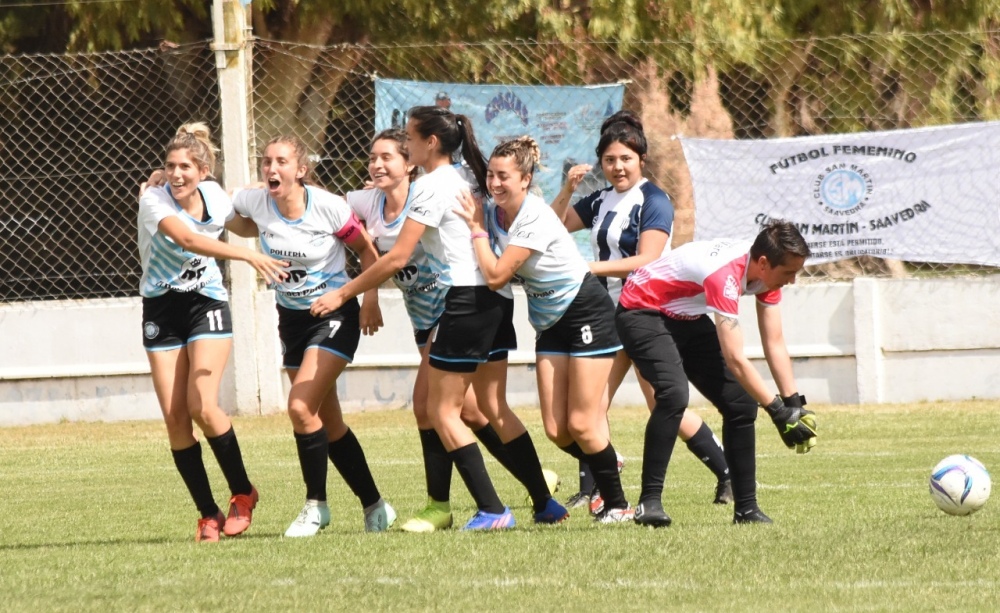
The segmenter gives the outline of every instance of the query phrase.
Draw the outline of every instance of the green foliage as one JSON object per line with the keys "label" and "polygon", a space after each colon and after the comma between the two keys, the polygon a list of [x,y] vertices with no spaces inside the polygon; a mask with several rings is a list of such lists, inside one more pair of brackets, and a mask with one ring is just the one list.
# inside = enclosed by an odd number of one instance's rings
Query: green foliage
{"label": "green foliage", "polygon": [[[758,429],[758,477],[761,506],[777,523],[766,527],[733,527],[730,508],[711,505],[714,478],[679,444],[669,469],[664,501],[675,525],[665,529],[596,525],[579,510],[562,526],[534,527],[523,489],[491,459],[487,463],[500,492],[521,523],[512,532],[472,535],[451,531],[427,535],[363,533],[360,506],[331,467],[329,494],[334,523],[313,539],[289,540],[280,536],[300,508],[303,493],[293,440],[285,415],[235,420],[250,474],[262,495],[248,535],[206,546],[193,543],[196,513],[171,460],[162,424],[156,421],[111,424],[77,423],[2,429],[0,496],[3,610],[65,611],[148,610],[442,610],[508,611],[577,609],[596,598],[640,610],[744,611],[992,611],[1000,598],[1000,535],[996,499],[970,518],[949,517],[937,510],[926,492],[930,468],[948,454],[970,453],[992,468],[1000,465],[995,439],[1000,420],[995,401],[815,408],[820,418],[821,440],[814,452],[800,457],[784,448],[768,423]],[[408,410],[348,415],[385,497],[407,518],[425,502],[419,444]],[[628,458],[622,480],[633,503],[638,493],[645,409],[616,407],[610,415],[617,446]],[[563,475],[562,499],[572,493],[576,463],[545,440],[535,406],[518,410],[533,434],[544,464]],[[473,514],[472,502],[455,475],[452,500],[458,522]],[[225,503],[225,484],[206,445],[205,459],[220,505]],[[719,433],[718,414],[704,409],[699,411]]]}

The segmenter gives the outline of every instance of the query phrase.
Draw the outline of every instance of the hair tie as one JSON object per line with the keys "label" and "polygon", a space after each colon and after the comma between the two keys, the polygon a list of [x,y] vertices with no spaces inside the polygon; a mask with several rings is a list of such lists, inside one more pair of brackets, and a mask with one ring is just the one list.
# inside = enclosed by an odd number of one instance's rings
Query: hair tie
{"label": "hair tie", "polygon": [[456,124],[461,127],[463,122],[462,121],[461,117],[456,117]]}

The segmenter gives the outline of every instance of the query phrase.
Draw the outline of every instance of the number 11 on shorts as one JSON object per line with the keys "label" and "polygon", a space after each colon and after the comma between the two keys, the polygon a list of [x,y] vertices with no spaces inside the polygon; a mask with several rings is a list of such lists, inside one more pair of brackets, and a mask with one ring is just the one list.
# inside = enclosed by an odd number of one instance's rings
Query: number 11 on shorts
{"label": "number 11 on shorts", "polygon": [[211,310],[206,313],[209,323],[210,331],[222,331],[224,328],[221,309],[214,309],[216,310]]}

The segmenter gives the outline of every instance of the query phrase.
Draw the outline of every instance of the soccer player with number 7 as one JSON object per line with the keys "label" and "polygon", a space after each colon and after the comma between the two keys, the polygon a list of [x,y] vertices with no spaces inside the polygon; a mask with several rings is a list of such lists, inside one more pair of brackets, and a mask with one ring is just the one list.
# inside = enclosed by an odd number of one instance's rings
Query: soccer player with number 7
{"label": "soccer player with number 7", "polygon": [[[232,325],[228,297],[216,258],[243,260],[251,265],[269,281],[278,282],[284,278],[286,262],[218,240],[227,224],[235,218],[232,203],[222,187],[210,179],[215,163],[215,150],[205,123],[183,125],[166,149],[165,167],[159,179],[167,184],[141,190],[138,213],[138,245],[142,269],[141,283],[143,339],[159,404],[164,418],[174,462],[200,513],[195,538],[198,542],[218,542],[221,533],[234,537],[248,529],[259,494],[248,478],[236,434],[228,415],[218,406],[220,381],[232,347]],[[224,517],[215,501],[203,461],[201,445],[192,426],[197,423],[217,459],[232,494],[228,517]]]}
{"label": "soccer player with number 7", "polygon": [[318,317],[309,310],[320,297],[350,281],[346,269],[345,246],[358,254],[363,270],[379,258],[371,239],[345,200],[309,183],[308,150],[299,138],[284,135],[271,140],[265,147],[262,162],[263,187],[236,191],[232,201],[244,227],[234,229],[238,235],[259,236],[263,252],[291,261],[287,279],[275,285],[279,334],[283,350],[283,363],[292,383],[288,400],[288,413],[292,422],[306,493],[306,504],[284,534],[288,537],[311,537],[330,523],[326,486],[329,458],[363,506],[365,530],[373,533],[387,530],[397,518],[394,510],[381,497],[358,439],[344,421],[336,389],[336,380],[353,359],[362,333],[372,334],[382,325],[376,290],[365,293],[363,306],[355,298]]}
{"label": "soccer player with number 7", "polygon": [[[805,399],[799,396],[783,334],[780,312],[781,288],[793,282],[810,254],[809,246],[793,223],[775,220],[763,228],[753,242],[724,239],[687,243],[667,255],[638,269],[625,283],[615,318],[619,335],[627,353],[646,380],[654,386],[656,402],[647,425],[643,461],[643,484],[634,519],[640,524],[670,525],[661,500],[665,475],[681,418],[689,399],[689,382],[719,410],[723,419],[723,441],[732,481],[736,524],[772,522],[760,509],[756,500],[755,423],[759,404],[769,414],[786,446],[807,453],[816,443],[816,419],[813,413],[804,409]],[[756,296],[757,321],[765,358],[780,394],[774,395],[744,354],[743,335],[738,316],[739,300],[743,294]]]}

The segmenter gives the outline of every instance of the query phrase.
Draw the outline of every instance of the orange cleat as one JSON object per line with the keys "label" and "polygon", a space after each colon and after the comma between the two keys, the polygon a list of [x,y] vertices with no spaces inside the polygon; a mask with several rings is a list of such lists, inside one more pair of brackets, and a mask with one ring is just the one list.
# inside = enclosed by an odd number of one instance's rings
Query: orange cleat
{"label": "orange cleat", "polygon": [[238,494],[231,497],[228,515],[225,521],[223,531],[226,536],[236,536],[242,533],[248,529],[252,520],[252,513],[258,501],[259,497],[256,488],[252,486],[250,494]]}
{"label": "orange cleat", "polygon": [[196,535],[196,542],[218,542],[220,539],[220,528],[226,520],[220,511],[215,517],[202,518],[198,520]]}

